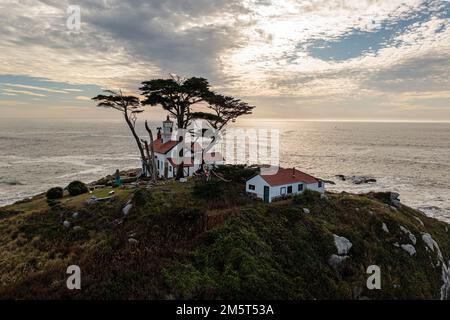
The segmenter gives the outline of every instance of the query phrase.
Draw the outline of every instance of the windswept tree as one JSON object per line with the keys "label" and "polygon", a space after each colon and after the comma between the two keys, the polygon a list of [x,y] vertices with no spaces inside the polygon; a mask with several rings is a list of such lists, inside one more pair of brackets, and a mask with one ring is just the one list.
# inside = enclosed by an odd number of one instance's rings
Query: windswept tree
{"label": "windswept tree", "polygon": [[[207,122],[209,128],[206,128],[202,133],[209,131],[210,143],[204,148],[202,148],[202,159],[204,154],[210,151],[216,144],[220,138],[221,131],[231,122],[235,122],[238,117],[251,114],[254,107],[245,102],[235,98],[218,94],[211,94],[204,99],[207,103],[206,108],[207,111],[197,112],[192,112],[190,116],[194,119],[200,119]],[[201,169],[203,169],[204,160],[202,160]]]}
{"label": "windswept tree", "polygon": [[[153,140],[151,139],[151,147],[146,147],[144,152],[144,147],[142,143],[147,141],[140,139],[136,131],[136,122],[139,114],[143,112],[139,98],[135,96],[129,95],[125,96],[121,91],[104,90],[105,94],[99,95],[91,99],[97,102],[97,107],[111,108],[121,112],[135,140],[139,150],[142,162],[143,162],[147,169],[152,175],[153,178],[155,174],[154,155],[149,152],[150,148],[153,152]],[[150,138],[152,135],[150,130],[146,124],[146,128],[149,132]]]}
{"label": "windswept tree", "polygon": [[[171,114],[176,120],[178,129],[187,129],[191,122],[197,119],[206,120],[213,132],[211,143],[202,151],[204,152],[209,150],[216,144],[218,135],[230,121],[234,121],[242,115],[251,114],[254,107],[249,105],[241,100],[215,93],[210,88],[209,82],[203,78],[191,77],[193,78],[183,79],[177,76],[171,76],[171,79],[154,79],[149,81],[143,82],[141,87],[142,95],[146,98],[142,103],[143,105],[160,106]],[[183,161],[177,173],[177,178],[181,177],[183,173]],[[183,157],[183,150],[179,156]]]}
{"label": "windswept tree", "polygon": [[213,94],[210,90],[208,81],[203,78],[198,78],[194,77],[185,79],[175,76],[169,79],[155,79],[143,82],[140,90],[145,98],[142,102],[143,105],[160,106],[171,114],[176,120],[178,129],[186,129],[190,124],[192,119],[191,112],[194,106],[202,104],[209,95]]}

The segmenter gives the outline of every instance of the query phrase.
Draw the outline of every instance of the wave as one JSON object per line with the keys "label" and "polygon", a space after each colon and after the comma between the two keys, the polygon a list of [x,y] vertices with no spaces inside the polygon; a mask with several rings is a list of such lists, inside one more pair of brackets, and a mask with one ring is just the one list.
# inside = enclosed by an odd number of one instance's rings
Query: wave
{"label": "wave", "polygon": [[1,180],[0,178],[0,185],[16,186],[17,185],[25,185],[21,182],[16,180]]}

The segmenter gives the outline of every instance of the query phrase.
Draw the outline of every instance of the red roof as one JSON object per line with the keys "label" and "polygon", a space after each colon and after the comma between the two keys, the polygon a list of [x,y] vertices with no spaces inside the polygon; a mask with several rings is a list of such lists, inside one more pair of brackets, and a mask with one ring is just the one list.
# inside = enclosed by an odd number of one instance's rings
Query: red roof
{"label": "red roof", "polygon": [[165,154],[167,153],[176,146],[179,142],[177,141],[169,141],[165,143],[162,143],[161,139],[155,139],[153,143],[154,152],[160,153],[161,154]]}
{"label": "red roof", "polygon": [[270,186],[276,186],[289,184],[293,184],[301,182],[309,184],[312,183],[316,183],[320,180],[312,176],[295,169],[290,168],[290,169],[279,168],[277,173],[272,175],[260,175]]}
{"label": "red roof", "polygon": [[[194,161],[190,158],[184,158],[183,165],[183,167],[193,167],[194,165]],[[166,158],[173,167],[178,167],[180,163],[179,164],[175,163],[174,159],[172,158]]]}

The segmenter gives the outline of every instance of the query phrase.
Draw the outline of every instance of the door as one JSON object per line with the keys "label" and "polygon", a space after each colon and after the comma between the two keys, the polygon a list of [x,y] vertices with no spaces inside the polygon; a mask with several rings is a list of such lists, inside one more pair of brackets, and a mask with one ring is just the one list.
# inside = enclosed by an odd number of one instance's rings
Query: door
{"label": "door", "polygon": [[167,178],[168,178],[168,164],[166,161],[164,164],[164,177]]}
{"label": "door", "polygon": [[269,192],[270,194],[270,188],[268,186],[264,186],[264,202],[269,203],[270,201]]}

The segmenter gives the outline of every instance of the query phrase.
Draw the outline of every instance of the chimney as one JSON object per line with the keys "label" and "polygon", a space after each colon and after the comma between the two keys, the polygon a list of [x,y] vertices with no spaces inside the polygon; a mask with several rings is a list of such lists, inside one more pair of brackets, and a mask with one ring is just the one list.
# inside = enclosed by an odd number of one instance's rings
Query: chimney
{"label": "chimney", "polygon": [[296,174],[295,173],[295,167],[293,167],[292,170],[292,175],[295,179]]}
{"label": "chimney", "polygon": [[160,140],[162,138],[161,135],[161,127],[158,127],[157,130],[158,130],[157,133],[157,140]]}

